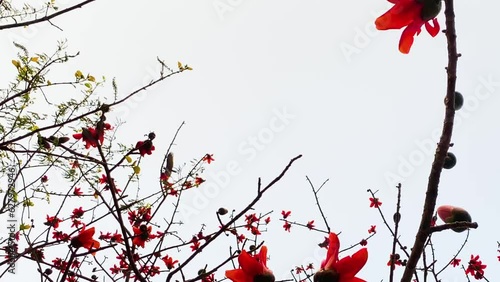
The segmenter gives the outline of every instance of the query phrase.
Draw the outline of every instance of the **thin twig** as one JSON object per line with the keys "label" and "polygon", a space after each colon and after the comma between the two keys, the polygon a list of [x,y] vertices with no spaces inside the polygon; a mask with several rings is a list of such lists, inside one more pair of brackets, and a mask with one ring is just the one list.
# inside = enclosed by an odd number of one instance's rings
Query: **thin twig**
{"label": "thin twig", "polygon": [[326,218],[319,202],[318,193],[321,189],[329,180],[330,179],[326,179],[323,183],[318,189],[319,190],[315,190],[314,186],[308,176],[306,176],[306,178],[310,185],[313,192],[313,194],[315,198],[316,204],[322,217],[325,224],[328,232],[331,232],[331,230],[328,224],[328,222]]}

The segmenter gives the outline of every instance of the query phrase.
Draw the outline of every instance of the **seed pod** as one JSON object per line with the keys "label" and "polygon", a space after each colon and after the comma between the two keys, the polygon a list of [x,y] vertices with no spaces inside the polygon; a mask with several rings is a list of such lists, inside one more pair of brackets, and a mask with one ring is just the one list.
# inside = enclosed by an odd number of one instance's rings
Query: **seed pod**
{"label": "seed pod", "polygon": [[167,160],[165,169],[165,173],[168,179],[170,177],[173,170],[174,162],[173,152],[169,152],[167,156]]}

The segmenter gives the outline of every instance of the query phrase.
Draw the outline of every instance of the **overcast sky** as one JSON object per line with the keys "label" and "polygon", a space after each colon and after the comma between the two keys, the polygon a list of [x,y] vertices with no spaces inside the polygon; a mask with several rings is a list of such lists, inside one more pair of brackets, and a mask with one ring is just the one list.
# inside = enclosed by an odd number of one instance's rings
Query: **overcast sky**
{"label": "overcast sky", "polygon": [[[278,221],[281,210],[292,210],[291,220],[303,222],[314,219],[323,228],[305,175],[318,185],[330,178],[320,195],[330,225],[340,236],[341,244],[346,247],[367,236],[370,225],[377,225],[378,234],[368,243],[369,261],[358,276],[369,281],[387,281],[389,252],[392,240],[375,209],[370,210],[367,189],[377,190],[384,211],[390,219],[395,208],[397,182],[403,182],[401,240],[410,247],[419,223],[429,171],[443,119],[447,56],[445,34],[432,38],[424,30],[416,39],[409,55],[403,55],[397,50],[401,31],[375,31],[374,20],[391,6],[383,0],[335,1],[279,1],[214,0],[204,1],[149,1],[109,0],[96,2],[53,21],[63,32],[47,24],[1,32],[0,63],[7,69],[16,52],[11,43],[14,38],[34,52],[51,52],[59,39],[67,38],[70,52],[80,51],[81,55],[66,67],[69,74],[78,69],[97,76],[116,77],[120,95],[124,96],[152,79],[158,72],[157,55],[173,67],[180,61],[193,67],[193,71],[177,75],[113,111],[114,117],[127,122],[117,134],[124,143],[134,143],[150,131],[157,133],[156,153],[142,161],[142,186],[157,185],[157,167],[175,131],[182,121],[186,122],[173,150],[179,165],[208,152],[214,154],[215,161],[206,172],[207,184],[215,190],[213,194],[187,198],[187,204],[197,210],[195,214],[185,216],[190,228],[197,230],[221,206],[231,209],[243,209],[255,193],[258,176],[266,183],[278,174],[293,156],[303,154],[283,180],[269,192],[258,206],[259,211],[273,210],[274,225],[262,237],[269,247],[270,265],[279,279],[285,279],[288,270],[312,258],[318,264],[325,254],[317,246],[324,236],[294,226],[290,233],[284,231]],[[458,111],[452,150],[459,159],[456,167],[442,174],[438,204],[451,204],[466,208],[480,227],[471,232],[468,244],[460,256],[466,264],[471,254],[479,255],[488,266],[485,273],[491,282],[500,276],[497,255],[499,200],[499,143],[500,43],[490,19],[495,19],[500,6],[496,1],[457,1],[456,8],[459,59],[457,88],[467,99],[463,109]],[[444,232],[434,236],[439,265],[446,264],[464,240],[465,233]],[[441,275],[442,281],[465,281],[464,273],[456,267]],[[444,16],[442,12],[438,17],[444,29]],[[3,83],[11,77],[1,77]]]}

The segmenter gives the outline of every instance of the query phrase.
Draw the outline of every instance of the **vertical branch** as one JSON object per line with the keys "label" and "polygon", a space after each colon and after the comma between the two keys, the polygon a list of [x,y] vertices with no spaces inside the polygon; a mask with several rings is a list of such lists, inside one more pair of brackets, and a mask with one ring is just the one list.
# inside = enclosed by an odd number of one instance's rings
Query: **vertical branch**
{"label": "vertical branch", "polygon": [[438,191],[438,187],[441,173],[446,155],[450,145],[453,128],[454,117],[455,115],[454,103],[456,80],[456,74],[458,57],[456,43],[455,17],[453,0],[444,0],[445,5],[446,28],[445,33],[447,38],[448,52],[447,83],[447,89],[445,101],[446,109],[442,132],[431,169],[421,221],[412,250],[411,254],[400,282],[410,282],[416,267],[424,248],[425,243],[430,233],[431,220],[434,213]]}
{"label": "vertical branch", "polygon": [[398,236],[399,224],[401,217],[400,211],[401,205],[401,183],[399,183],[396,188],[398,189],[397,203],[396,210],[396,211],[393,217],[394,223],[395,223],[393,240],[390,263],[391,262],[390,268],[390,272],[389,281],[392,282],[394,281],[395,260],[396,254],[396,248],[398,240]]}

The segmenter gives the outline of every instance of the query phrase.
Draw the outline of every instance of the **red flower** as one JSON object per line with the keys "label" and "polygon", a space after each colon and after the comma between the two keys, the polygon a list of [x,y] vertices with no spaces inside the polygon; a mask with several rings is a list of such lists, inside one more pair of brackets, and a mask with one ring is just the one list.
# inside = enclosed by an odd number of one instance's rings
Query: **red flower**
{"label": "red flower", "polygon": [[214,282],[215,280],[215,275],[213,272],[212,274],[205,276],[200,280],[203,282]]}
{"label": "red flower", "polygon": [[200,243],[197,239],[196,241],[192,241],[193,246],[192,244],[190,247],[193,252],[197,250],[200,246]]}
{"label": "red flower", "polygon": [[399,266],[403,265],[402,264],[399,253],[394,255],[394,257],[391,253],[389,261],[387,262],[387,266],[391,266],[393,268],[398,265]]}
{"label": "red flower", "polygon": [[48,182],[48,177],[45,175],[43,175],[41,179],[41,182],[44,183]]}
{"label": "red flower", "polygon": [[369,228],[368,233],[372,234],[370,233],[376,233],[376,225],[371,225],[370,230]]}
{"label": "red flower", "polygon": [[246,236],[245,238],[244,234],[241,234],[237,236],[237,240],[240,244],[241,243],[245,240]]}
{"label": "red flower", "polygon": [[338,237],[335,233],[330,233],[329,238],[329,244],[326,259],[322,262],[320,270],[315,274],[314,279],[315,282],[327,282],[331,281],[344,282],[367,282],[354,276],[362,269],[368,259],[368,253],[366,248],[361,249],[351,256],[345,257],[339,260],[338,256],[340,245]]}
{"label": "red flower", "polygon": [[306,226],[307,226],[307,228],[311,230],[312,229],[315,227],[314,222],[314,220],[312,220],[308,222]]}
{"label": "red flower", "polygon": [[238,257],[238,261],[241,269],[227,270],[225,273],[226,277],[235,282],[260,282],[264,281],[269,282],[275,280],[272,272],[267,266],[267,246],[262,246],[259,254],[253,256],[249,254],[243,249]]}
{"label": "red flower", "polygon": [[173,258],[168,256],[167,254],[166,256],[162,258],[162,259],[166,265],[169,270],[175,267],[175,264],[179,261],[177,260],[173,260]]}
{"label": "red flower", "polygon": [[283,227],[285,230],[286,231],[290,232],[291,226],[291,224],[287,221],[285,221],[285,225],[284,223]]}
{"label": "red flower", "polygon": [[471,255],[471,260],[470,258],[469,264],[466,270],[466,275],[469,274],[470,274],[474,276],[474,278],[479,279],[483,278],[484,274],[484,270],[487,266],[482,264],[482,261],[479,260],[479,255],[473,256],[475,255]]}
{"label": "red flower", "polygon": [[46,220],[48,220],[44,223],[45,225],[53,227],[55,229],[57,229],[59,227],[59,223],[63,221],[55,216],[49,217],[50,216],[46,215]]}
{"label": "red flower", "polygon": [[64,233],[61,231],[54,231],[53,233],[53,237],[51,238],[61,241],[68,241],[69,239],[69,235],[65,233]]}
{"label": "red flower", "polygon": [[290,217],[291,211],[286,211],[286,213],[283,209],[281,213],[283,217],[283,219],[286,219],[289,215]]}
{"label": "red flower", "polygon": [[88,149],[91,147],[96,147],[98,146],[98,142],[99,136],[97,136],[97,131],[93,128],[83,128],[82,133],[77,133],[72,136],[76,139],[82,139],[83,142],[85,142],[85,148]]}
{"label": "red flower", "polygon": [[379,207],[382,205],[382,201],[381,203],[378,198],[369,198],[371,202],[370,205],[370,207],[378,208]]}
{"label": "red flower", "polygon": [[155,146],[153,145],[151,140],[148,139],[144,141],[138,141],[136,144],[135,148],[140,150],[139,151],[140,155],[143,156],[146,154],[151,155],[153,150],[155,150]]}
{"label": "red flower", "polygon": [[100,179],[99,177],[99,182],[100,184],[104,184],[107,183],[107,176],[104,174],[103,173]]}
{"label": "red flower", "polygon": [[461,261],[461,259],[454,258],[450,263],[450,265],[452,265],[454,267],[459,266],[459,265]]}
{"label": "red flower", "polygon": [[73,191],[73,194],[77,196],[80,196],[84,194],[81,192],[81,188],[75,187]]}
{"label": "red flower", "polygon": [[202,160],[207,162],[209,165],[213,160],[214,162],[213,154],[206,154],[203,158]]}
{"label": "red flower", "polygon": [[[429,34],[434,37],[439,33],[440,27],[436,17],[439,13],[441,9],[441,0],[387,0],[395,5],[381,16],[376,19],[375,23],[378,30],[400,29],[406,26],[400,38],[399,47],[400,52],[406,54],[409,52],[414,40],[414,36],[420,34],[421,28],[424,25]],[[428,22],[432,19],[433,25]]]}
{"label": "red flower", "polygon": [[255,226],[251,226],[250,229],[251,233],[254,235],[259,235],[261,234],[260,230],[256,227]]}
{"label": "red flower", "polygon": [[265,219],[265,223],[268,224],[270,223],[271,219],[272,218],[268,217]]}
{"label": "red flower", "polygon": [[100,247],[100,243],[92,238],[95,232],[95,228],[94,227],[88,228],[90,229],[85,229],[85,225],[77,236],[72,238],[71,241],[71,245],[76,248],[84,247],[85,248],[89,250],[93,249],[97,249]]}
{"label": "red flower", "polygon": [[75,208],[72,213],[71,218],[74,219],[83,217],[84,213],[83,209],[81,208],[83,207],[78,207],[80,208]]}
{"label": "red flower", "polygon": [[140,225],[139,228],[132,226],[134,234],[133,244],[138,246],[144,248],[145,242],[155,237],[156,236],[152,235],[151,236],[152,226]]}
{"label": "red flower", "polygon": [[198,187],[198,186],[204,182],[206,181],[204,179],[200,177],[196,177],[194,183],[194,185]]}

